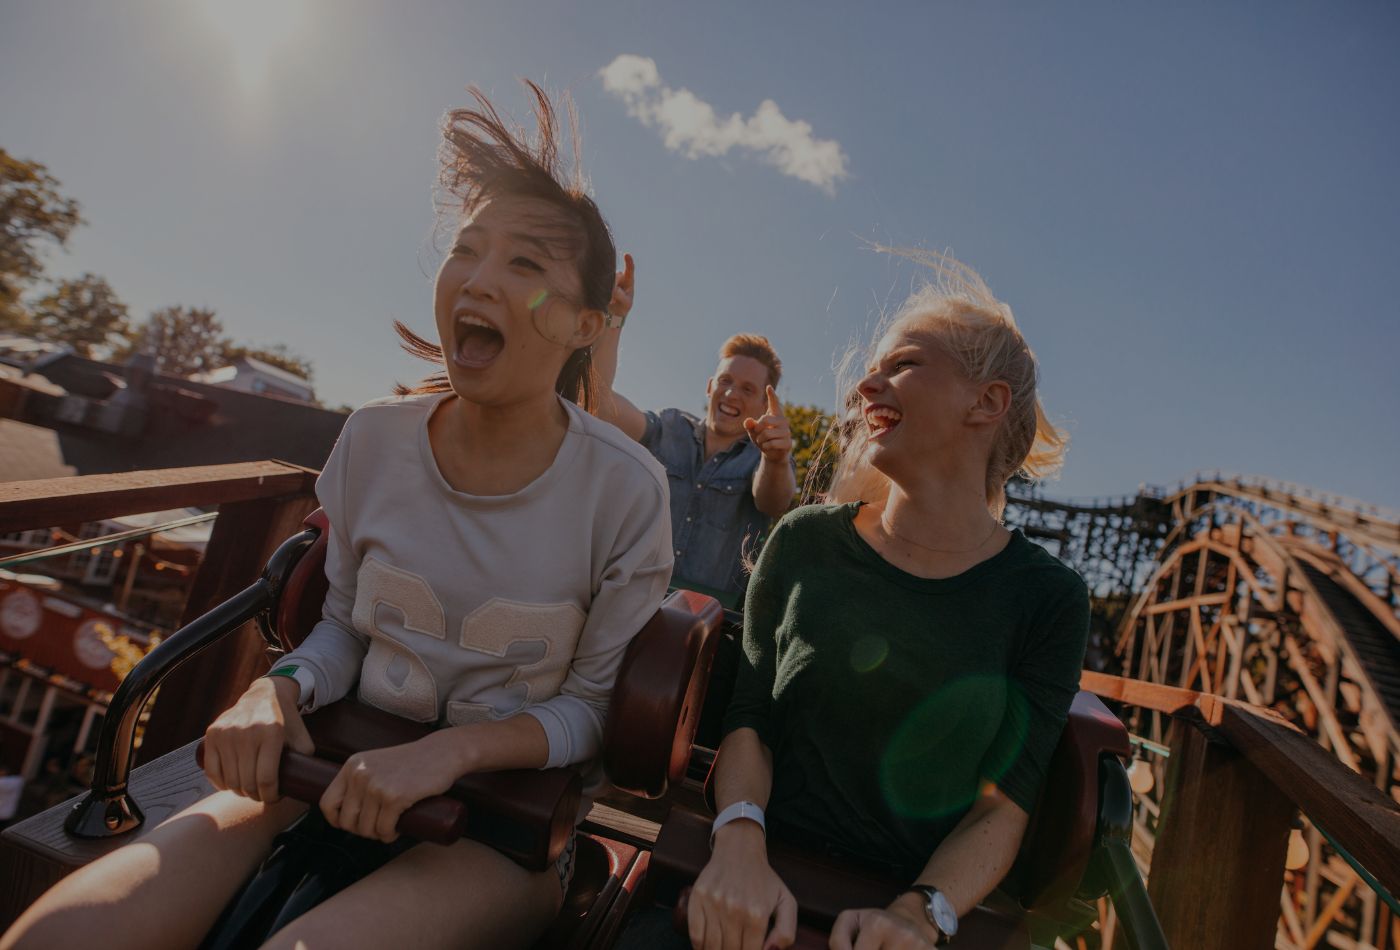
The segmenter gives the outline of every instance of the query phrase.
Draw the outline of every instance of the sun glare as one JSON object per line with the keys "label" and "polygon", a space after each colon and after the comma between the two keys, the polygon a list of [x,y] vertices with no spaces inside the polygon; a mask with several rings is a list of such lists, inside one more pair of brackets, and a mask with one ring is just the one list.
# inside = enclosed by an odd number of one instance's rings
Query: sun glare
{"label": "sun glare", "polygon": [[252,93],[265,81],[273,55],[293,39],[302,26],[306,12],[307,0],[201,0],[199,5],[209,23],[219,37],[228,44],[238,81],[245,93]]}

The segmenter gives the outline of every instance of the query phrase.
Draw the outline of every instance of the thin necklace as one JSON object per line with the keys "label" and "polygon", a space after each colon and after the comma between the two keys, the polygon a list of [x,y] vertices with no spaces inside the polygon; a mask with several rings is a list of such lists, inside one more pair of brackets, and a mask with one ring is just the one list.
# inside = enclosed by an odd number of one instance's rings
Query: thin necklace
{"label": "thin necklace", "polygon": [[889,535],[907,543],[933,553],[950,554],[965,554],[975,552],[985,545],[1004,524],[1000,521],[995,519],[990,531],[979,544],[971,548],[956,550],[930,547],[896,532],[886,521],[884,511],[882,511],[879,518],[882,529]]}

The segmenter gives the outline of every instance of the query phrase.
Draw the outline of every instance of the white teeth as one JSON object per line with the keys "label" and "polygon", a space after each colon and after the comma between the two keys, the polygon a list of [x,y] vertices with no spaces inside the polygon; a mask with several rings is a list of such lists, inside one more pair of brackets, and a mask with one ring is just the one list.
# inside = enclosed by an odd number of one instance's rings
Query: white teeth
{"label": "white teeth", "polygon": [[458,322],[469,326],[473,325],[483,327],[491,330],[496,331],[496,327],[484,319],[473,315],[463,315],[458,318]]}
{"label": "white teeth", "polygon": [[890,427],[898,423],[902,418],[902,413],[886,407],[878,407],[868,410],[865,414],[867,422],[871,427],[882,429]]}

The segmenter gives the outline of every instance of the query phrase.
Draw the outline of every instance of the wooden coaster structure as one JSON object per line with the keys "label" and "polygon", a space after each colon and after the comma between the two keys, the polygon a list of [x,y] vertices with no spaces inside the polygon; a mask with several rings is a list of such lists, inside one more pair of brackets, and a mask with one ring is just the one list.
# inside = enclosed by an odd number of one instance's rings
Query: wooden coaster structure
{"label": "wooden coaster structure", "polygon": [[[1155,564],[1122,618],[1115,647],[1124,677],[1245,701],[1275,711],[1388,796],[1400,797],[1400,514],[1278,483],[1216,477],[1204,478],[1161,499],[1173,525],[1161,541]],[[1325,830],[1302,817],[1292,848],[1307,842],[1307,863],[1287,874],[1281,897],[1277,947],[1309,949],[1318,945],[1400,947],[1400,919],[1325,837]],[[1153,770],[1153,791],[1138,797],[1135,838],[1140,857],[1146,865],[1157,823],[1167,763],[1150,755],[1138,766]],[[1128,725],[1154,745],[1167,742],[1168,722],[1160,713],[1138,709]]]}

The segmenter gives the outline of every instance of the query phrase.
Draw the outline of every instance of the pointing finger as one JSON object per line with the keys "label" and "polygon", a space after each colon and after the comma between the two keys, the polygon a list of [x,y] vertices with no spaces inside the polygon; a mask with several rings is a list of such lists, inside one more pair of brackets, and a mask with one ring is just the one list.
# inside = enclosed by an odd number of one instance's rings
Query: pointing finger
{"label": "pointing finger", "polygon": [[774,387],[770,384],[766,389],[768,412],[775,415],[782,415],[782,407],[777,397]]}
{"label": "pointing finger", "polygon": [[614,292],[624,294],[630,297],[633,291],[635,276],[634,262],[630,254],[625,254],[624,259],[624,269],[615,275]]}

